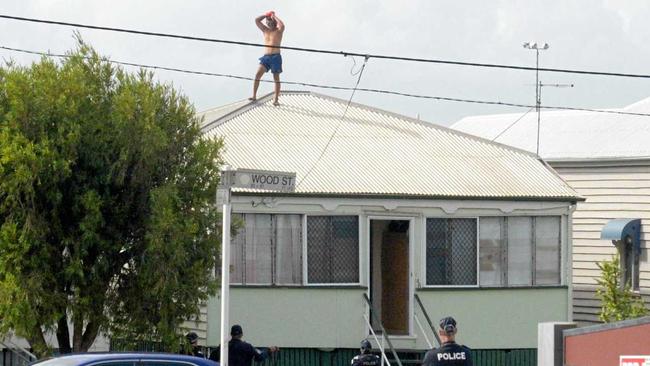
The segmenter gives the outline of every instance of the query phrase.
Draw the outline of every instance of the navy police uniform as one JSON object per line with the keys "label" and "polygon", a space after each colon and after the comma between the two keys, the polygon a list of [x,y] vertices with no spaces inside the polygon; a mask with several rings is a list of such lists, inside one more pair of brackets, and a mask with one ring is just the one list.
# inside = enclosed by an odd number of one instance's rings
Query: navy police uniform
{"label": "navy police uniform", "polygon": [[[252,346],[251,344],[241,340],[236,336],[241,336],[243,333],[242,329],[240,325],[233,325],[231,329],[231,336],[234,336],[228,343],[228,364],[231,366],[251,366],[253,362],[261,362],[267,359],[269,355],[269,352],[260,350]],[[210,359],[217,362],[220,362],[220,345],[210,355]]]}
{"label": "navy police uniform", "polygon": [[455,342],[448,342],[443,344],[440,348],[431,350],[426,353],[423,363],[424,366],[473,366],[470,350],[467,346],[460,345]]}
{"label": "navy police uniform", "polygon": [[194,332],[190,332],[186,334],[187,341],[189,344],[189,348],[185,345],[181,345],[181,351],[180,353],[202,358],[205,358],[205,356],[201,350],[200,346],[198,344],[198,335]]}
{"label": "navy police uniform", "polygon": [[381,360],[378,356],[371,353],[372,345],[367,339],[363,339],[360,344],[360,354],[354,357],[351,361],[351,366],[381,366]]}
{"label": "navy police uniform", "polygon": [[353,366],[380,366],[381,364],[381,359],[377,355],[371,354],[361,354],[356,356],[352,359],[351,364]]}
{"label": "navy police uniform", "polygon": [[[239,339],[231,339],[228,343],[228,364],[231,366],[251,366],[253,362],[262,362],[268,358],[268,351],[260,351],[248,343]],[[212,360],[218,362],[220,361],[220,347],[219,347],[211,353],[210,358]]]}
{"label": "navy police uniform", "polygon": [[453,317],[449,316],[441,319],[439,324],[440,328],[440,332],[445,334],[449,337],[446,342],[442,344],[440,348],[431,350],[427,352],[423,361],[423,366],[473,366],[470,350],[468,347],[457,344],[453,339],[457,331],[456,322]]}

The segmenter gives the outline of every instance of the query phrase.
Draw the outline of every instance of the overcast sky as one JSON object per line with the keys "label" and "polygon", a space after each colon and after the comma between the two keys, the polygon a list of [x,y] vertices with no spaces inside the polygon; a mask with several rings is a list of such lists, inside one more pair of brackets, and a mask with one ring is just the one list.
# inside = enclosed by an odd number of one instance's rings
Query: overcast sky
{"label": "overcast sky", "polygon": [[[580,69],[650,74],[650,0],[521,1],[505,0],[482,1],[432,1],[310,0],[306,1],[144,0],[63,1],[59,0],[1,0],[0,13],[70,22],[261,43],[261,33],[254,24],[254,17],[272,9],[287,24],[283,44],[289,46],[463,61],[535,66],[535,52],[521,48],[524,41],[549,42],[550,48],[540,54],[540,67]],[[364,87],[447,97],[534,104],[535,72],[491,69],[370,59],[360,84]],[[80,29],[83,38],[102,54],[115,60],[253,77],[261,52],[260,48],[159,38],[84,29]],[[548,73],[540,73],[543,83],[574,83],[574,88],[543,88],[542,104],[597,108],[621,107],[650,96],[650,80]],[[467,115],[521,112],[525,109],[415,99],[357,92],[354,101],[440,124],[448,125]],[[353,87],[356,80],[350,73],[353,63],[349,57],[306,53],[284,50],[284,80]],[[252,82],[230,79],[156,71],[160,81],[172,83],[189,97],[199,111],[243,99],[251,94]],[[74,47],[73,28],[0,19],[0,46],[61,53]],[[38,57],[0,50],[0,57],[28,64]],[[319,92],[347,99],[351,93],[313,89]],[[272,91],[271,84],[262,84],[260,94]]]}

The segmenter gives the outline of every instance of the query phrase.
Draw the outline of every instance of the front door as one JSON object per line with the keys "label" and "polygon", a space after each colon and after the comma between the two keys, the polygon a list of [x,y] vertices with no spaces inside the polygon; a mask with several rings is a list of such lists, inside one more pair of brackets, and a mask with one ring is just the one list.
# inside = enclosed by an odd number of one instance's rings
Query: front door
{"label": "front door", "polygon": [[370,292],[373,308],[377,316],[373,318],[372,326],[375,331],[382,330],[376,319],[380,320],[387,333],[391,335],[409,335],[410,288],[409,283],[410,276],[409,259],[409,232],[410,220],[396,220],[374,219],[370,221],[370,252],[371,262],[370,267],[371,275]]}

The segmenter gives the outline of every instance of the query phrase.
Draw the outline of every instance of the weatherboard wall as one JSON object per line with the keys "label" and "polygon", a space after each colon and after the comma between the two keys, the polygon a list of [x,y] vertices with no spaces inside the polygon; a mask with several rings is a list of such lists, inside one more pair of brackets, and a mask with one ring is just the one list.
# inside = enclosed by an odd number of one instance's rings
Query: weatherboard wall
{"label": "weatherboard wall", "polygon": [[606,164],[592,164],[561,162],[550,162],[556,170],[586,201],[577,203],[577,208],[573,215],[573,293],[574,320],[582,324],[597,323],[601,302],[596,296],[597,280],[600,276],[600,271],[597,266],[598,262],[611,259],[617,251],[610,240],[600,240],[600,234],[603,227],[610,219],[625,218],[641,218],[641,226],[640,287],[640,293],[650,307],[650,263],[647,250],[650,246],[650,160],[633,163],[622,161]]}
{"label": "weatherboard wall", "polygon": [[[568,218],[570,214],[570,203],[525,201],[419,200],[336,198],[267,197],[264,204],[260,204],[263,197],[234,195],[233,212],[262,213],[291,213],[329,215],[339,214],[358,215],[360,219],[360,261],[361,283],[353,286],[309,286],[285,287],[261,286],[235,286],[231,288],[230,323],[243,325],[246,339],[259,346],[277,345],[281,347],[318,348],[357,348],[360,340],[368,336],[364,315],[368,311],[362,296],[367,293],[369,240],[368,218],[395,217],[413,219],[413,246],[411,276],[413,291],[420,296],[434,322],[445,315],[453,315],[459,322],[459,340],[475,348],[487,349],[536,348],[537,322],[570,320],[568,265],[570,261]],[[426,217],[474,217],[493,215],[560,215],[562,219],[562,270],[563,284],[555,287],[521,288],[423,288],[424,228]],[[216,346],[220,341],[220,300],[217,295],[208,301],[208,313],[207,346]],[[402,349],[428,349],[423,334],[414,324],[412,336],[394,338],[395,347]],[[425,322],[424,317],[419,313],[420,321]]]}
{"label": "weatherboard wall", "polygon": [[[365,289],[307,288],[232,288],[230,322],[242,324],[246,340],[257,346],[270,346],[308,348],[355,348],[360,341],[368,336],[363,318],[366,308],[362,299]],[[417,291],[425,306],[436,320],[451,313],[459,323],[459,341],[473,348],[490,349],[535,348],[537,344],[537,323],[549,321],[567,321],[568,290],[564,288],[545,289],[492,290],[476,289],[437,291]],[[208,345],[218,345],[220,336],[220,300],[215,297],[209,301],[209,314]],[[401,349],[428,349],[421,331],[417,330],[413,336],[392,338],[395,347]]]}
{"label": "weatherboard wall", "polygon": [[198,341],[200,345],[207,345],[207,330],[208,326],[207,322],[208,302],[200,304],[199,309],[199,313],[195,316],[190,319],[185,321],[181,326],[184,329],[193,331],[198,335],[199,339]]}

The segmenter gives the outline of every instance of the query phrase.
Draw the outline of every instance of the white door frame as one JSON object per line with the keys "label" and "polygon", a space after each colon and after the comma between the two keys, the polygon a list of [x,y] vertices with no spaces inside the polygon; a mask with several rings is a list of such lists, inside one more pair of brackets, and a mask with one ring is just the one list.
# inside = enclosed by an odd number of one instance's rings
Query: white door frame
{"label": "white door frame", "polygon": [[[366,243],[367,273],[366,279],[367,287],[367,292],[368,298],[371,298],[371,289],[372,285],[371,281],[370,264],[372,258],[370,258],[371,236],[371,221],[374,220],[391,221],[389,220],[405,221],[409,221],[408,237],[409,235],[409,260],[408,258],[409,267],[408,271],[409,285],[409,293],[408,306],[409,310],[408,335],[404,336],[392,335],[391,338],[410,337],[414,336],[413,318],[414,320],[414,254],[414,241],[415,225],[417,216],[401,216],[379,215],[373,214],[366,217],[367,236],[368,239]],[[370,317],[370,310],[368,307],[367,314],[368,318],[372,321]],[[370,331],[370,329],[366,329],[367,335]]]}

